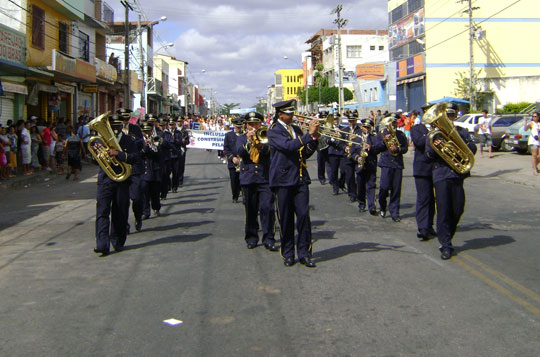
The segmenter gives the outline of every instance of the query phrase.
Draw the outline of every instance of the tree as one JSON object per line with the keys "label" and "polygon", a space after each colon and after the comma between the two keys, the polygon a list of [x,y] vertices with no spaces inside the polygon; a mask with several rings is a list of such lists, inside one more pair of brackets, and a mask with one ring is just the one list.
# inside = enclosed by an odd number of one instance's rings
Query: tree
{"label": "tree", "polygon": [[[471,101],[470,90],[470,78],[468,72],[457,72],[456,74],[457,78],[454,79],[455,88],[454,93],[455,96],[461,98]],[[473,71],[473,95],[475,95],[476,103],[476,108],[471,108],[471,111],[475,111],[477,107],[478,108],[482,108],[487,98],[488,93],[482,92],[479,85],[483,80],[479,79],[480,71]]]}
{"label": "tree", "polygon": [[264,115],[265,114],[267,110],[266,105],[266,103],[262,103],[260,102],[256,104],[252,107],[255,107],[257,112],[258,112]]}
{"label": "tree", "polygon": [[236,107],[240,106],[240,103],[226,103],[228,104],[223,104],[223,106],[221,108],[221,114],[224,115],[230,115],[230,111]]}
{"label": "tree", "polygon": [[[309,99],[310,103],[317,102],[324,104],[328,104],[336,102],[339,102],[339,98],[338,93],[339,87],[329,87],[309,87]],[[306,105],[306,100],[305,89],[299,88],[298,92],[298,96],[303,104]],[[353,93],[348,89],[344,87],[344,95],[345,101],[353,100]],[[320,94],[320,101],[319,98],[319,92]]]}

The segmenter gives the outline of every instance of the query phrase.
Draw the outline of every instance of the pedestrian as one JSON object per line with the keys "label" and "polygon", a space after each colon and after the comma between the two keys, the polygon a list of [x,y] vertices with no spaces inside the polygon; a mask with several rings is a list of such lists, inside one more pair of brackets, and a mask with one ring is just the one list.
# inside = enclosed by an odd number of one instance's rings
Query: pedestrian
{"label": "pedestrian", "polygon": [[15,177],[17,173],[18,163],[18,150],[19,144],[18,146],[19,138],[17,134],[15,126],[13,124],[8,127],[8,131],[7,136],[11,143],[9,162],[8,164],[9,168],[9,177],[11,178]]}
{"label": "pedestrian", "polygon": [[478,133],[480,141],[480,154],[483,159],[484,155],[484,146],[487,146],[488,150],[488,157],[493,159],[492,150],[491,122],[491,118],[488,116],[488,112],[485,108],[482,112],[482,116],[479,120],[478,129]]}
{"label": "pedestrian", "polygon": [[410,134],[411,128],[414,122],[413,120],[408,113],[405,113],[403,119],[403,127],[405,135],[407,139],[409,146],[411,143],[411,132]]}
{"label": "pedestrian", "polygon": [[32,175],[33,171],[30,166],[32,157],[31,152],[31,145],[32,143],[30,133],[31,124],[29,121],[25,122],[21,119],[18,124],[18,127],[20,139],[19,144],[20,142],[20,150],[21,160],[23,167],[23,175]]}
{"label": "pedestrian", "polygon": [[[436,223],[438,239],[440,244],[441,259],[445,260],[450,259],[454,251],[452,240],[457,228],[460,218],[464,211],[465,203],[465,192],[463,187],[464,179],[470,176],[469,172],[464,174],[456,172],[449,164],[438,155],[430,144],[430,138],[426,136],[425,153],[428,159],[433,162],[433,181],[435,189],[436,204],[437,210],[437,219]],[[460,127],[455,127],[455,129],[467,147],[471,150],[472,154],[476,153],[477,149],[467,129]],[[457,104],[451,103],[447,108],[446,114],[449,120],[454,121],[457,117]],[[440,139],[436,139],[433,144],[437,146]]]}
{"label": "pedestrian", "polygon": [[[8,127],[0,126],[0,146],[2,149],[5,158],[5,163],[0,171],[0,176],[4,179],[8,179],[10,176],[10,170],[11,148],[12,144],[7,132]],[[4,160],[0,158],[0,162]]]}
{"label": "pedestrian", "polygon": [[[317,140],[321,135],[318,131],[319,123],[316,119],[309,122],[309,130],[305,134],[298,126],[292,125],[296,104],[294,99],[274,104],[276,111],[273,123],[267,133],[268,141],[271,149],[270,156],[269,183],[276,197],[281,236],[281,254],[284,260],[284,265],[289,267],[295,264],[295,246],[300,263],[308,267],[317,267],[312,258],[312,244],[311,223],[309,213],[309,186],[311,182],[307,168],[306,160],[316,152]],[[296,221],[297,239],[295,239],[295,215]]]}
{"label": "pedestrian", "polygon": [[65,140],[62,134],[57,134],[57,139],[55,145],[55,150],[54,150],[56,165],[57,174],[60,175],[64,174],[64,162],[63,153],[65,145]]}
{"label": "pedestrian", "polygon": [[41,133],[41,148],[42,156],[44,164],[43,166],[47,171],[52,172],[51,153],[51,148],[52,138],[50,129],[51,127],[51,122],[46,122],[44,127]]}
{"label": "pedestrian", "polygon": [[85,152],[89,152],[88,149],[88,144],[90,137],[90,130],[87,124],[87,117],[83,115],[80,119],[79,126],[76,132],[79,137],[82,141],[85,147]]}
{"label": "pedestrian", "polygon": [[540,148],[539,131],[540,127],[539,120],[539,112],[534,112],[532,115],[532,120],[529,122],[525,119],[524,129],[525,131],[530,130],[530,134],[528,140],[528,145],[530,149],[531,155],[533,173],[536,177],[538,174],[538,165],[540,162]]}
{"label": "pedestrian", "polygon": [[38,171],[42,168],[39,161],[38,154],[40,146],[42,143],[42,138],[38,131],[38,127],[33,125],[30,129],[31,145],[31,165],[33,169],[33,170]]}
{"label": "pedestrian", "polygon": [[81,140],[72,126],[68,126],[67,131],[71,134],[65,142],[64,152],[68,159],[68,171],[66,175],[66,181],[73,174],[73,179],[74,181],[78,180],[78,173],[81,168],[81,156],[85,149]]}

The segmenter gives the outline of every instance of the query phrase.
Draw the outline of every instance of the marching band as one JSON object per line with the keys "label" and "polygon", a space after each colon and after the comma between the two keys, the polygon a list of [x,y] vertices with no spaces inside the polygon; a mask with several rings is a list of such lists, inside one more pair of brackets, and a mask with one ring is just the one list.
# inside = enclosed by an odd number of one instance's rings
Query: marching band
{"label": "marching band", "polygon": [[[231,120],[235,128],[224,136],[223,152],[227,160],[233,202],[237,203],[241,192],[245,214],[245,242],[248,249],[255,249],[260,241],[268,251],[280,251],[285,266],[289,267],[298,262],[310,268],[316,267],[312,254],[312,237],[309,207],[309,186],[311,182],[306,161],[317,151],[317,175],[322,185],[326,184],[326,173],[334,195],[338,195],[344,180],[350,202],[357,202],[359,211],[384,218],[389,214],[394,222],[400,222],[400,205],[404,154],[408,152],[408,140],[404,133],[396,128],[397,116],[390,115],[380,121],[377,133],[372,119],[362,119],[358,125],[358,117],[333,116],[309,117],[298,115],[295,120],[296,100],[274,103],[275,115],[270,127],[264,126],[265,117],[256,111]],[[176,192],[183,184],[185,161],[190,135],[182,118],[160,121],[151,114],[139,126],[130,122],[130,109],[120,109],[114,116],[101,115],[88,125],[100,135],[89,140],[90,151],[99,165],[96,213],[96,253],[108,255],[112,246],[115,251],[123,250],[130,227],[128,222],[130,199],[135,219],[135,229],[141,232],[143,220],[160,214],[161,200],[165,200],[169,191]],[[457,111],[455,105],[443,103],[426,109],[422,123],[412,126],[411,133],[414,149],[413,174],[417,191],[416,208],[417,237],[424,241],[438,236],[442,260],[450,259],[454,250],[451,242],[464,209],[465,196],[463,183],[473,165],[476,147],[467,132],[453,126]],[[275,245],[276,224],[279,224],[280,246]],[[377,211],[377,166],[380,170]],[[432,227],[437,212],[436,231]]]}

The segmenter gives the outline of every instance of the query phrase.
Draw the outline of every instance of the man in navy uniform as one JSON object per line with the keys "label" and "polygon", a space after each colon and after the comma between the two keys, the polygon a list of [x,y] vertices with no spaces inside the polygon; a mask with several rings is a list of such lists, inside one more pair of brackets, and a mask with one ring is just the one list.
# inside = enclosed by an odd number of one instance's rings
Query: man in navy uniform
{"label": "man in navy uniform", "polygon": [[[402,179],[402,172],[404,168],[403,160],[403,156],[408,150],[408,141],[404,133],[397,129],[397,118],[393,115],[391,124],[398,142],[388,148],[384,140],[388,140],[391,136],[388,129],[381,127],[376,145],[376,152],[381,153],[378,164],[381,169],[379,188],[379,197],[380,214],[383,219],[387,215],[386,210],[389,209],[393,222],[400,222],[400,218],[399,214]],[[390,199],[387,204],[387,199],[390,194]]]}
{"label": "man in navy uniform", "polygon": [[[130,179],[125,180],[120,182],[112,180],[101,167],[98,174],[97,189],[96,220],[96,247],[93,252],[100,253],[104,256],[109,254],[111,244],[116,251],[120,251],[124,247],[127,235],[130,193]],[[120,161],[136,166],[141,161],[142,153],[136,139],[133,136],[124,134],[122,121],[117,120],[119,116],[112,116],[110,119],[111,126],[118,136],[117,138],[122,151],[110,148],[107,150],[109,155]],[[95,146],[99,145],[95,142]]]}
{"label": "man in navy uniform", "polygon": [[[317,168],[318,178],[321,184],[324,185],[326,184],[326,167],[328,164],[328,149],[329,147],[327,143],[326,138],[321,138],[318,145],[317,152]],[[320,112],[319,118],[323,119],[327,117],[326,112]]]}
{"label": "man in navy uniform", "polygon": [[185,124],[184,120],[179,116],[177,123],[177,130],[180,131],[180,147],[178,169],[178,183],[179,187],[183,187],[185,169],[185,165],[187,153],[187,145],[189,144],[190,138],[189,133]]}
{"label": "man in navy uniform", "polygon": [[433,179],[432,175],[433,167],[433,162],[425,156],[426,144],[426,138],[429,133],[429,129],[422,123],[414,125],[411,129],[411,138],[415,148],[413,166],[413,174],[417,193],[416,200],[416,220],[418,232],[416,236],[422,240],[428,240],[435,237],[436,233],[433,228],[435,209],[435,201]]}
{"label": "man in navy uniform", "polygon": [[142,187],[144,200],[143,213],[143,219],[148,219],[150,216],[150,209],[154,210],[154,215],[159,216],[161,207],[160,199],[161,181],[161,161],[163,157],[161,151],[161,146],[158,142],[154,142],[152,137],[153,127],[152,123],[144,123],[142,127],[145,140],[145,146],[143,150],[144,170],[142,177]]}
{"label": "man in navy uniform", "polygon": [[[325,140],[329,147],[328,150],[328,174],[329,182],[332,186],[334,195],[339,195],[340,183],[338,178],[340,169],[345,153],[341,146],[340,141],[333,138],[326,137],[319,140]],[[339,117],[335,117],[333,129],[340,129],[340,126],[338,125]]]}
{"label": "man in navy uniform", "polygon": [[252,249],[256,247],[259,239],[258,232],[258,216],[260,218],[263,236],[262,242],[266,249],[278,252],[279,248],[275,246],[275,220],[274,197],[269,185],[270,148],[267,143],[261,142],[262,138],[256,136],[257,130],[261,128],[264,116],[257,112],[249,112],[244,117],[247,127],[247,133],[237,137],[234,151],[236,155],[242,159],[240,165],[240,182],[244,196],[246,218],[245,225],[245,239],[248,249]]}
{"label": "man in navy uniform", "polygon": [[244,120],[241,116],[236,118],[232,119],[234,130],[227,133],[224,138],[224,154],[227,159],[232,196],[232,202],[237,203],[241,188],[239,175],[240,169],[240,159],[235,152],[236,142],[238,138],[244,134]]}
{"label": "man in navy uniform", "polygon": [[377,215],[375,200],[376,181],[377,165],[377,154],[375,148],[377,137],[373,135],[372,130],[374,123],[369,119],[363,119],[361,126],[362,133],[354,141],[362,144],[360,145],[353,145],[351,155],[356,164],[355,165],[357,190],[357,196],[359,212],[366,212],[366,195],[367,197],[367,207],[371,215]]}
{"label": "man in navy uniform", "polygon": [[[428,159],[433,160],[433,181],[435,189],[437,210],[437,231],[438,239],[440,243],[441,259],[446,260],[451,258],[454,250],[452,243],[452,239],[456,231],[461,216],[464,211],[465,199],[465,194],[463,186],[464,179],[470,176],[470,173],[462,174],[456,172],[439,156],[428,142],[429,138],[426,138],[425,153]],[[454,128],[474,155],[477,150],[476,146],[466,128],[456,127]],[[457,105],[453,103],[448,106],[446,113],[448,118],[453,121],[457,118]],[[436,138],[434,142],[436,146],[439,139]]]}
{"label": "man in navy uniform", "polygon": [[[356,161],[353,159],[351,154],[353,145],[352,143],[348,143],[344,141],[340,141],[342,147],[345,153],[345,156],[343,160],[343,170],[345,175],[345,179],[347,187],[347,191],[349,198],[350,202],[355,202],[357,198],[357,189],[355,177],[355,171]],[[349,128],[346,130],[348,134],[343,133],[341,138],[348,140],[353,141],[355,137],[361,135],[362,131],[357,125],[357,117],[352,117],[347,118],[349,123]]]}
{"label": "man in navy uniform", "polygon": [[309,130],[305,135],[297,125],[292,125],[296,103],[294,99],[274,104],[276,111],[273,123],[267,134],[271,149],[270,154],[270,166],[269,179],[270,185],[276,196],[281,235],[281,254],[284,259],[284,265],[289,267],[295,264],[295,215],[298,234],[296,249],[300,263],[308,267],[316,267],[311,258],[311,223],[309,215],[309,189],[310,179],[307,169],[306,160],[316,152],[317,140],[320,136],[318,130],[319,122],[314,120],[309,123]]}
{"label": "man in navy uniform", "polygon": [[[142,156],[139,159],[133,162],[131,170],[129,192],[129,196],[132,202],[132,209],[136,222],[135,227],[138,232],[142,230],[143,201],[141,176],[143,172],[143,165]],[[121,135],[127,135],[131,137],[136,144],[137,150],[142,151],[144,144],[144,140],[142,132],[138,125],[129,123],[131,116],[131,110],[129,109],[119,108],[117,113],[123,123],[123,127]],[[128,225],[128,234],[129,232],[129,223]]]}
{"label": "man in navy uniform", "polygon": [[163,142],[162,141],[163,161],[162,175],[161,186],[161,194],[160,196],[162,200],[166,200],[168,192],[171,188],[171,175],[172,171],[171,158],[171,153],[173,146],[173,137],[171,131],[169,130],[168,123],[163,117],[160,122],[160,124],[163,128],[162,132],[162,136]]}

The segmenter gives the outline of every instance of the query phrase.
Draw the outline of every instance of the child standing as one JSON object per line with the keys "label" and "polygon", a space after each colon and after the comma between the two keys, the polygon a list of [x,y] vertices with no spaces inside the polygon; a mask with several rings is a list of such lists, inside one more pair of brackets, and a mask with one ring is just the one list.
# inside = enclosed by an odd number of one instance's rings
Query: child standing
{"label": "child standing", "polygon": [[57,174],[60,175],[64,174],[64,163],[63,154],[65,143],[65,142],[64,138],[62,134],[57,134],[57,137],[55,145],[55,155]]}

